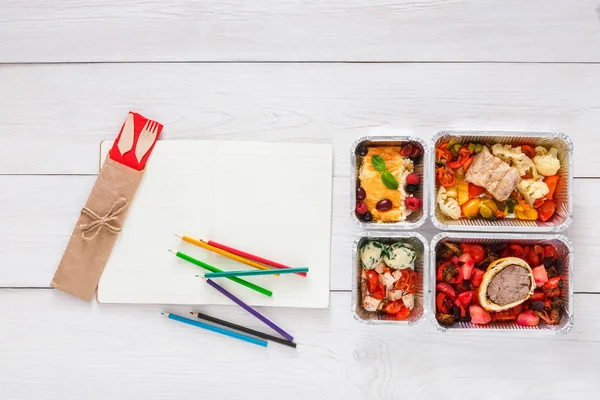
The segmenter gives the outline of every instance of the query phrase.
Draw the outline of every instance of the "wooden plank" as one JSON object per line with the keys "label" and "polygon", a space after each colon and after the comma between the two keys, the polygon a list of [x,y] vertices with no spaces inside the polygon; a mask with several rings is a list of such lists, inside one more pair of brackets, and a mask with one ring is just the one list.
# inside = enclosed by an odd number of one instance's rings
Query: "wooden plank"
{"label": "wooden plank", "polygon": [[597,0],[546,0],[531,2],[512,0],[497,2],[482,0],[418,0],[407,2],[389,2],[384,0],[312,1],[299,2],[260,0],[249,2],[244,0],[195,2],[190,0],[166,3],[160,0],[139,0],[134,2],[116,3],[107,0],[75,1],[48,0],[32,6],[19,0],[4,0],[0,14],[2,37],[0,44],[0,62],[178,61],[508,61],[559,62],[600,61]]}
{"label": "wooden plank", "polygon": [[336,176],[349,175],[348,157],[350,145],[357,137],[377,133],[414,135],[427,138],[444,129],[514,130],[521,131],[563,131],[571,135],[577,147],[575,172],[577,176],[597,176],[600,164],[596,149],[600,146],[597,130],[600,125],[600,65],[380,64],[170,64],[133,65],[94,64],[90,65],[56,65],[0,66],[0,87],[4,88],[0,101],[0,118],[3,132],[0,138],[0,174],[93,174],[97,172],[98,142],[114,139],[128,111],[134,109],[165,124],[164,139],[199,138],[238,140],[332,142],[336,144],[335,161]]}
{"label": "wooden plank", "polygon": [[[322,310],[300,309],[267,309],[265,314],[297,337],[297,350],[272,344],[266,349],[206,332],[161,317],[159,311],[176,312],[183,315],[192,309],[183,307],[109,305],[87,304],[52,290],[0,290],[0,314],[3,324],[0,334],[0,394],[7,399],[128,398],[159,399],[238,398],[241,391],[247,399],[280,399],[292,394],[311,399],[403,399],[414,398],[459,400],[466,399],[523,399],[523,393],[534,391],[545,398],[597,399],[600,391],[597,375],[597,361],[600,356],[600,344],[598,340],[600,295],[576,295],[577,321],[568,336],[542,335],[529,331],[514,334],[483,332],[463,334],[441,334],[428,322],[415,327],[376,327],[359,324],[349,315],[350,294],[345,292],[332,293],[331,308]],[[256,320],[235,306],[203,307],[202,311],[265,330]]]}
{"label": "wooden plank", "polygon": [[[0,232],[0,275],[0,287],[48,287],[78,217],[79,210],[84,203],[96,177],[92,176],[0,176],[0,187],[5,188],[0,194],[0,219],[3,223]],[[597,244],[600,239],[597,227],[600,223],[600,208],[595,194],[600,194],[600,180],[590,179],[576,179],[574,184],[575,220],[568,234],[574,243],[576,252],[575,279],[575,290],[581,292],[600,292],[600,270],[596,267],[600,261]],[[351,254],[352,244],[360,230],[350,217],[349,192],[350,180],[345,177],[335,177],[334,181],[331,288],[335,290],[350,290],[352,275]],[[437,233],[430,222],[418,230],[429,240]]]}

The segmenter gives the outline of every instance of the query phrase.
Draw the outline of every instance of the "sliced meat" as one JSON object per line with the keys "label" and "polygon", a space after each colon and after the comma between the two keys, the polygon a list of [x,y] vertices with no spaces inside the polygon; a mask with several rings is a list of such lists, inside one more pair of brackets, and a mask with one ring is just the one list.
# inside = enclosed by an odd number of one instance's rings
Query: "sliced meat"
{"label": "sliced meat", "polygon": [[391,273],[388,272],[381,275],[379,275],[379,282],[386,288],[391,288],[395,282],[396,280]]}
{"label": "sliced meat", "polygon": [[465,176],[465,180],[486,189],[491,195],[499,201],[505,201],[515,189],[520,177],[518,171],[497,157],[491,154],[487,146],[484,146],[482,151],[475,157]]}
{"label": "sliced meat", "polygon": [[412,310],[414,306],[414,294],[407,294],[402,297],[402,300],[405,306],[406,307]]}
{"label": "sliced meat", "polygon": [[388,290],[387,293],[386,298],[391,301],[399,300],[402,299],[404,292],[405,291],[393,289],[392,290]]}
{"label": "sliced meat", "polygon": [[530,276],[525,268],[517,265],[509,265],[493,277],[487,290],[487,296],[494,303],[502,306],[513,303],[519,300],[526,298],[529,293],[531,282]]}
{"label": "sliced meat", "polygon": [[367,311],[377,311],[379,305],[382,301],[370,296],[366,296],[363,301],[363,308]]}

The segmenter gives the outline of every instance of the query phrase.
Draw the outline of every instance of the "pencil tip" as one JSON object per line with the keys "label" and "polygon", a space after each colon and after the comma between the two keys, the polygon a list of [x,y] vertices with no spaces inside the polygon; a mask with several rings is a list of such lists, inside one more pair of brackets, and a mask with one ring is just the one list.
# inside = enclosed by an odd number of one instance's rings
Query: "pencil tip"
{"label": "pencil tip", "polygon": [[164,316],[166,314],[164,312],[160,312],[162,313],[160,314]]}
{"label": "pencil tip", "polygon": [[167,250],[171,253],[172,253],[174,252],[170,249]]}
{"label": "pencil tip", "polygon": [[176,233],[175,236],[179,238],[183,238],[182,237],[181,235]]}

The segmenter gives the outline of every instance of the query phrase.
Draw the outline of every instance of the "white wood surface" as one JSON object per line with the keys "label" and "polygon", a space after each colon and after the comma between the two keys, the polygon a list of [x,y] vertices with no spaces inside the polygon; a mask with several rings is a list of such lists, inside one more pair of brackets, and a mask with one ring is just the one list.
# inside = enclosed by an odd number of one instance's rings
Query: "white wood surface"
{"label": "white wood surface", "polygon": [[140,0],[124,2],[105,0],[49,0],[32,3],[20,0],[4,0],[0,9],[0,23],[4,27],[0,41],[0,62],[13,62],[230,61],[524,61],[549,62],[600,61],[600,23],[598,19],[598,2],[594,0],[501,0],[417,0],[392,2],[384,0],[307,0],[287,1],[269,0],[187,1]]}
{"label": "white wood surface", "polygon": [[[600,132],[600,3],[593,0],[419,0],[388,2],[381,0],[329,0],[183,1],[139,0],[127,2],[56,0],[32,2],[2,0],[0,8],[0,264],[0,399],[276,399],[287,398],[336,399],[550,399],[600,399],[600,317],[600,229]],[[334,143],[334,170],[331,307],[323,310],[271,308],[261,310],[299,339],[297,351],[271,344],[267,350],[197,330],[160,317],[159,311],[186,313],[190,308],[84,303],[47,287],[97,173],[99,141],[113,139],[130,109],[165,123],[164,140],[207,139]],[[563,131],[575,141],[575,221],[567,233],[575,245],[575,327],[567,336],[492,333],[440,334],[427,321],[415,328],[372,327],[353,322],[350,311],[351,245],[359,230],[349,217],[349,147],[355,137],[377,133],[414,135],[426,138],[443,129]],[[204,311],[259,328],[256,322],[235,307],[203,307]],[[418,230],[430,239],[436,232],[429,222]]]}
{"label": "white wood surface", "polygon": [[[82,398],[103,400],[108,398],[131,399],[282,399],[441,399],[460,400],[507,399],[596,400],[600,389],[597,378],[600,343],[597,339],[599,295],[576,295],[577,322],[569,336],[494,333],[442,334],[426,323],[413,328],[373,327],[360,324],[353,320],[349,311],[350,295],[346,292],[332,292],[330,309],[310,310],[267,309],[265,315],[290,330],[299,342],[297,350],[271,344],[267,349],[207,333],[161,317],[159,313],[164,310],[184,315],[192,309],[185,307],[172,307],[86,304],[53,290],[5,290],[0,293],[2,328],[0,332],[0,397],[12,400]],[[255,327],[260,326],[236,307],[202,307],[205,313],[224,316]]]}
{"label": "white wood surface", "polygon": [[335,146],[335,174],[349,176],[348,146],[358,137],[375,133],[413,135],[428,138],[443,129],[471,129],[533,131],[561,131],[571,135],[577,150],[575,176],[594,177],[600,169],[600,160],[596,147],[587,145],[597,138],[600,125],[600,66],[596,64],[227,64],[162,64],[0,65],[0,109],[2,113],[2,134],[0,138],[0,174],[97,174],[97,153],[100,140],[113,140],[130,109],[165,123],[162,139],[207,138],[226,140],[248,140],[333,142]]}

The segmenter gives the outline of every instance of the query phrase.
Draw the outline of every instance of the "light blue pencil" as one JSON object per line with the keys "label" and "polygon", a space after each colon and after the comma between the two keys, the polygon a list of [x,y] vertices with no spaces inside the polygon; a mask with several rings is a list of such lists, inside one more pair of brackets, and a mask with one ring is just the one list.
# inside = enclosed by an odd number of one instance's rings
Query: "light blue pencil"
{"label": "light blue pencil", "polygon": [[310,269],[307,267],[298,267],[296,268],[292,268],[272,270],[242,270],[234,271],[212,272],[208,272],[202,275],[206,278],[221,278],[225,277],[246,276],[250,276],[271,275],[280,274],[303,273],[307,273]]}
{"label": "light blue pencil", "polygon": [[198,327],[227,336],[251,343],[261,346],[266,347],[268,345],[267,341],[261,340],[232,331],[218,327],[182,317],[177,315],[166,313],[160,313],[170,319],[180,322]]}

